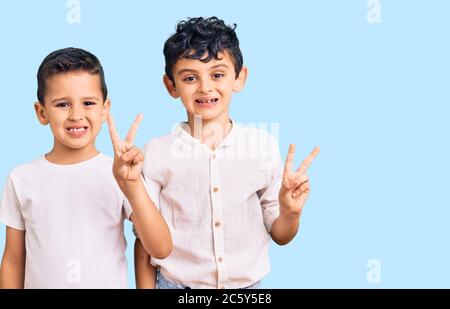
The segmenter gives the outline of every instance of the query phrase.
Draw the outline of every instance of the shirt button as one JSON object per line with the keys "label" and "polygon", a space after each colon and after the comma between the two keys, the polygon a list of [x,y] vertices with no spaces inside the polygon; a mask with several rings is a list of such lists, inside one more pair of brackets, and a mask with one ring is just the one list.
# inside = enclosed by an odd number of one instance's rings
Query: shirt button
{"label": "shirt button", "polygon": [[220,226],[220,222],[215,222],[214,226],[215,224],[215,227],[219,227]]}
{"label": "shirt button", "polygon": [[218,261],[220,264],[223,260],[223,258],[221,257],[220,258],[219,256]]}
{"label": "shirt button", "polygon": [[214,187],[213,190],[213,192],[217,192],[220,190],[216,187]]}
{"label": "shirt button", "polygon": [[216,155],[214,154],[212,154],[211,158],[214,159],[216,158]]}

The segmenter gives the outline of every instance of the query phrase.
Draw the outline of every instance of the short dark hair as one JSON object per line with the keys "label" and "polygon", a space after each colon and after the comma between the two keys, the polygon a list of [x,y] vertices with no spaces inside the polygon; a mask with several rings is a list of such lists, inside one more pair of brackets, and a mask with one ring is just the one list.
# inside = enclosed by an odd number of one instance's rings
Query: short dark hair
{"label": "short dark hair", "polygon": [[104,72],[100,62],[96,56],[85,50],[78,48],[69,47],[69,48],[60,49],[53,52],[46,56],[42,62],[38,70],[37,77],[38,88],[37,91],[37,97],[40,103],[44,105],[44,99],[46,92],[46,83],[47,79],[55,75],[75,71],[85,71],[90,73],[99,75],[100,81],[100,85],[103,96],[103,100],[105,101],[107,97],[107,88],[104,75]]}
{"label": "short dark hair", "polygon": [[197,59],[203,62],[209,62],[213,57],[219,61],[219,52],[227,52],[231,57],[234,63],[234,67],[237,79],[243,65],[243,57],[239,47],[239,41],[235,32],[236,24],[232,26],[228,26],[221,20],[216,17],[205,18],[198,17],[196,18],[189,18],[178,23],[176,27],[176,33],[169,37],[165,43],[163,52],[165,57],[165,73],[173,83],[174,81],[172,70],[177,60],[181,58]]}

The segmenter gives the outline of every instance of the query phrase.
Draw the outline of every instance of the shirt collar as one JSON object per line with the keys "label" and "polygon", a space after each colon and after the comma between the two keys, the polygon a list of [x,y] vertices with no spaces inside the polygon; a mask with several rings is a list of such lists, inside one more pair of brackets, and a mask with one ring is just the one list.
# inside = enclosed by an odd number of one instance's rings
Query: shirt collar
{"label": "shirt collar", "polygon": [[[176,127],[172,134],[183,139],[185,141],[193,145],[200,145],[208,148],[209,149],[206,145],[202,144],[199,140],[195,138],[189,133],[190,129],[187,122],[180,122]],[[229,119],[232,124],[230,131],[228,133],[216,148],[216,150],[222,147],[226,147],[231,146],[235,143],[236,138],[235,137],[237,133],[240,129],[239,125],[231,119]]]}

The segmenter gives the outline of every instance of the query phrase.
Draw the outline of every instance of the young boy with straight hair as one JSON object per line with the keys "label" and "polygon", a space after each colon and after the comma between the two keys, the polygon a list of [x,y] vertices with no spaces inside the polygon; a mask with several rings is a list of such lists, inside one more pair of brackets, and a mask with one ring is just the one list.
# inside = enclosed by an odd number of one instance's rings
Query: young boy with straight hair
{"label": "young boy with straight hair", "polygon": [[[6,243],[0,270],[0,288],[127,288],[127,263],[125,255],[126,243],[123,226],[125,217],[139,224],[139,218],[135,218],[129,203],[120,190],[112,174],[113,159],[96,150],[95,141],[103,122],[108,116],[110,107],[103,69],[97,57],[87,51],[76,48],[65,48],[50,53],[43,61],[38,70],[38,101],[34,105],[38,120],[43,125],[50,125],[54,140],[52,150],[37,160],[16,167],[9,174],[0,203],[0,221],[6,225]],[[171,251],[171,240],[169,230],[156,208],[146,219],[150,233],[143,236],[147,251],[164,259]],[[127,141],[132,142],[136,132],[132,128]]]}

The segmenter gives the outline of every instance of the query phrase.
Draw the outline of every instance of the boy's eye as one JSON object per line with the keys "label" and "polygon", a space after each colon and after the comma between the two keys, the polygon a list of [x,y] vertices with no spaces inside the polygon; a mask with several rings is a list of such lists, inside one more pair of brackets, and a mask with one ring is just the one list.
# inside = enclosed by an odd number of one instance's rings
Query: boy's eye
{"label": "boy's eye", "polygon": [[183,81],[186,81],[191,82],[196,80],[196,77],[194,76],[188,76],[184,78]]}
{"label": "boy's eye", "polygon": [[87,106],[91,106],[96,104],[97,103],[90,101],[84,102],[84,105]]}
{"label": "boy's eye", "polygon": [[213,73],[213,78],[216,79],[218,79],[224,77],[224,74],[220,73],[215,73],[214,75]]}
{"label": "boy's eye", "polygon": [[69,104],[65,102],[59,102],[61,103],[57,103],[56,106],[56,107],[61,108],[65,108],[69,106]]}

